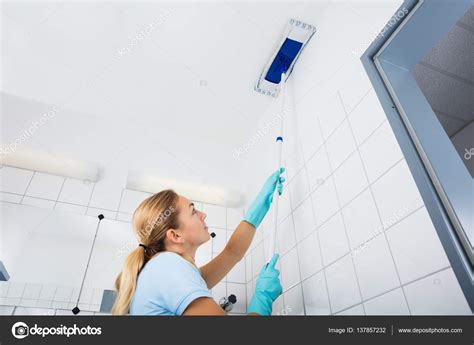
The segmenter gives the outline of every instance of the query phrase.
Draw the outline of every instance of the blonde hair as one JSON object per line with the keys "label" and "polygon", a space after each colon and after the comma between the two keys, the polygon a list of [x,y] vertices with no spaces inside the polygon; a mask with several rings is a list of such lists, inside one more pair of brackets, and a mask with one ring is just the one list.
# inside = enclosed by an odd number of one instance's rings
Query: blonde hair
{"label": "blonde hair", "polygon": [[175,229],[179,228],[179,223],[178,219],[179,213],[177,207],[179,195],[173,190],[164,190],[149,197],[142,202],[135,211],[133,215],[133,227],[137,235],[140,244],[146,245],[146,249],[140,246],[135,249],[129,254],[125,260],[123,269],[116,279],[115,284],[117,295],[112,310],[112,315],[123,315],[128,314],[131,301],[135,292],[138,276],[145,264],[154,256],[158,253],[166,250],[164,241],[166,237],[167,230],[172,228]]}

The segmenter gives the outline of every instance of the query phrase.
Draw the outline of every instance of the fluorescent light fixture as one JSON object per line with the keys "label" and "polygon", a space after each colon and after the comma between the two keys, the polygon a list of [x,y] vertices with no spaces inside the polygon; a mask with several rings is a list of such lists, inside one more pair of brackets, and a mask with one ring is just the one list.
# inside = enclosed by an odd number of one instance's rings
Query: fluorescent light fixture
{"label": "fluorescent light fixture", "polygon": [[178,180],[174,178],[135,171],[129,171],[126,188],[133,190],[152,193],[156,193],[162,190],[171,189],[191,200],[230,207],[238,207],[243,206],[245,200],[242,194],[237,191],[228,189],[218,186],[189,181]]}
{"label": "fluorescent light fixture", "polygon": [[30,170],[78,179],[83,180],[87,180],[91,182],[96,182],[99,177],[99,165],[95,163],[70,159],[49,153],[25,149],[20,151],[16,151],[0,157],[0,164]]}

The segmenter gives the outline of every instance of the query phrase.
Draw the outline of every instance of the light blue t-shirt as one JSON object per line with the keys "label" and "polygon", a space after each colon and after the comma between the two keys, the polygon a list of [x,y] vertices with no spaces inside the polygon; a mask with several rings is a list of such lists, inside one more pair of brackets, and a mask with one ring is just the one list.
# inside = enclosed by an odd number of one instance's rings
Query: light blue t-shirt
{"label": "light blue t-shirt", "polygon": [[181,315],[192,301],[200,297],[212,297],[211,293],[207,286],[198,269],[188,261],[176,253],[167,251],[159,254],[146,263],[138,277],[137,286],[130,307],[130,315]]}

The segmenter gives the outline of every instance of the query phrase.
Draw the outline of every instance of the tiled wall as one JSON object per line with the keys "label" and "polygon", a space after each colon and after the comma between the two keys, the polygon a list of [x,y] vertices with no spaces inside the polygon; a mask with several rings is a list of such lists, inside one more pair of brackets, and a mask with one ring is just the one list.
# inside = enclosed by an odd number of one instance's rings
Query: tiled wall
{"label": "tiled wall", "polygon": [[[150,194],[84,181],[5,166],[0,169],[2,212],[6,209],[5,204],[19,204],[39,208],[94,217],[101,213],[105,215],[106,219],[117,225],[123,227],[124,223],[130,223],[132,213],[139,203]],[[78,295],[78,288],[67,282],[60,286],[45,286],[34,282],[16,281],[13,274],[9,282],[0,282],[0,313],[11,313],[16,306],[15,314],[41,313],[46,314],[71,313]],[[203,265],[219,253],[237,225],[242,220],[242,210],[203,203],[196,201],[196,207],[207,213],[206,221],[211,231],[215,232],[217,236],[199,248],[195,258],[198,265]],[[217,301],[225,295],[235,294],[238,300],[231,314],[241,314],[245,312],[246,300],[245,277],[245,264],[243,260],[211,291]],[[103,288],[85,285],[79,306],[83,310],[82,314],[98,313],[103,292]],[[113,289],[113,280],[107,288]]]}
{"label": "tiled wall", "polygon": [[[277,234],[277,242],[283,294],[274,304],[273,315],[350,314],[364,315],[387,314],[472,314],[425,207],[397,141],[360,62],[350,49],[370,36],[370,28],[364,31],[363,10],[335,2],[327,8],[326,17],[319,18],[318,33],[305,51],[287,87],[286,104],[294,110],[284,117],[283,163],[286,167],[287,184],[279,204]],[[268,255],[269,235],[273,227],[273,214],[269,214],[258,231],[258,236],[246,258],[247,295],[251,297],[258,274]],[[248,158],[257,175],[261,169],[267,176],[276,161],[273,133],[252,148]],[[383,14],[388,19],[395,9],[371,8],[372,17]],[[265,176],[261,173],[255,180],[263,182]],[[277,101],[273,112],[280,111]],[[353,32],[342,28],[354,28]],[[261,122],[270,121],[269,116]]]}
{"label": "tiled wall", "polygon": [[[285,156],[287,184],[279,206],[277,236],[283,294],[274,304],[274,314],[413,314],[467,314],[471,313],[395,138],[373,91],[369,89],[353,107],[346,107],[339,91],[322,104],[304,103],[309,109],[300,109],[295,113],[302,126],[311,126],[315,132],[313,140],[318,142],[313,151],[298,139],[295,150]],[[273,217],[271,213],[259,229],[259,235],[246,257],[247,275],[247,295],[251,296],[257,275],[266,257]]]}

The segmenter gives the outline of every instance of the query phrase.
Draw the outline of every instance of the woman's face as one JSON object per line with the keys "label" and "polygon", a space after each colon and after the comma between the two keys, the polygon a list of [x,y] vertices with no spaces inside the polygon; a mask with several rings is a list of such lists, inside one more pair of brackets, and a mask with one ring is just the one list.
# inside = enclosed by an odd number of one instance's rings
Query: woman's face
{"label": "woman's face", "polygon": [[210,239],[210,235],[208,231],[208,227],[205,222],[206,217],[207,215],[199,210],[195,209],[194,204],[189,200],[183,196],[179,196],[178,207],[180,211],[180,221],[181,227],[183,231],[182,236],[183,234],[184,241],[192,245],[198,246],[206,242]]}

